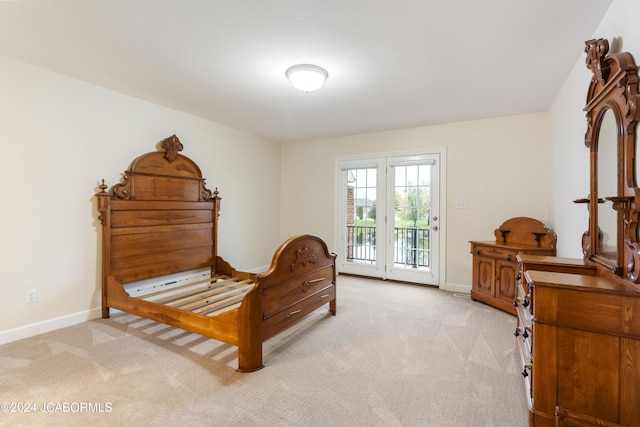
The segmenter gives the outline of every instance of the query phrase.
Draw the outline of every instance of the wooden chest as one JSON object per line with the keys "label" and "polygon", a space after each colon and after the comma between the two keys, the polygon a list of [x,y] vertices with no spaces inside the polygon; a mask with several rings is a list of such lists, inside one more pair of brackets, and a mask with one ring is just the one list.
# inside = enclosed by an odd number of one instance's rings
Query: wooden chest
{"label": "wooden chest", "polygon": [[517,313],[513,304],[516,294],[516,290],[518,266],[517,256],[525,254],[554,255],[556,249],[540,248],[534,246],[507,244],[500,244],[493,242],[481,242],[471,241],[471,252],[473,257],[471,297],[475,300],[480,301],[512,314]]}
{"label": "wooden chest", "polygon": [[549,255],[555,255],[556,235],[538,220],[526,217],[515,217],[504,222],[498,229],[494,230],[496,241],[471,241],[471,253],[473,257],[471,298],[483,302],[515,315],[514,299],[516,295],[516,276],[518,269],[517,255],[526,254]]}
{"label": "wooden chest", "polygon": [[558,425],[640,426],[640,320],[640,295],[623,284],[604,277],[533,270],[525,270],[523,283],[519,288],[517,345],[523,368],[522,372],[528,399],[531,426],[554,427]]}

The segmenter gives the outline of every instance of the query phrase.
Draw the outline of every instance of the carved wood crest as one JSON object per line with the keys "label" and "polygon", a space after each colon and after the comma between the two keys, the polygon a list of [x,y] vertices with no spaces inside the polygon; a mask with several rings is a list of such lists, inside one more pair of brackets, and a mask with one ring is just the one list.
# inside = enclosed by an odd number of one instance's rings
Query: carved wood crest
{"label": "carved wood crest", "polygon": [[291,271],[293,271],[300,266],[305,267],[312,264],[316,265],[318,256],[314,248],[310,247],[302,247],[296,251],[296,258],[291,266]]}
{"label": "carved wood crest", "polygon": [[610,69],[605,59],[605,57],[609,50],[609,44],[607,39],[594,39],[585,42],[586,64],[593,74],[593,79],[602,85],[606,85]]}
{"label": "carved wood crest", "polygon": [[161,141],[160,145],[166,152],[164,158],[170,163],[176,160],[177,156],[178,156],[179,152],[183,150],[183,145],[175,134],[169,137],[168,137]]}
{"label": "carved wood crest", "polygon": [[[110,194],[106,189],[108,188],[103,179],[99,187],[101,191],[97,193],[99,212],[106,212],[108,199],[166,201],[206,201],[219,200],[217,188],[214,194],[206,188],[205,181],[198,165],[189,158],[179,153],[185,148],[175,134],[164,139],[156,145],[164,151],[157,151],[144,154],[136,158],[122,176],[120,183],[114,185]],[[100,220],[104,221],[101,214]]]}

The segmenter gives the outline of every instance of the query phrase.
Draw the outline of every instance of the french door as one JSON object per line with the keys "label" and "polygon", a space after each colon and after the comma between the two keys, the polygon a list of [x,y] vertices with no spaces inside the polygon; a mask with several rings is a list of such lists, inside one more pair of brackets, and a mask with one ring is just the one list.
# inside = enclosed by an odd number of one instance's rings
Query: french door
{"label": "french door", "polygon": [[439,285],[440,242],[443,222],[440,216],[441,152],[427,154],[392,156],[364,159],[338,160],[339,182],[339,240],[341,247],[339,251],[339,268],[341,272],[424,284]]}

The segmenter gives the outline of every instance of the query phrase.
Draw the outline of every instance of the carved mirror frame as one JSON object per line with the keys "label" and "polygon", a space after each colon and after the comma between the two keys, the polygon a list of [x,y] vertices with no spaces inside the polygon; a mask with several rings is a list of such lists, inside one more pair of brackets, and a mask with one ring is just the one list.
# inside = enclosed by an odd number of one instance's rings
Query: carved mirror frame
{"label": "carved mirror frame", "polygon": [[[581,201],[589,205],[589,227],[582,240],[583,253],[585,258],[597,264],[600,269],[636,283],[640,282],[640,246],[639,242],[640,190],[638,186],[635,161],[636,147],[636,125],[640,116],[638,88],[638,69],[631,54],[627,52],[617,53],[609,53],[609,42],[605,39],[585,41],[586,65],[593,73],[588,91],[585,109],[587,122],[587,130],[585,136],[585,144],[590,150],[590,189],[589,198]],[[598,174],[607,172],[598,168],[599,148],[605,149],[604,136],[600,135],[602,123],[607,111],[614,114],[616,125],[613,147],[617,152],[611,155],[617,162],[617,171],[608,171],[615,176],[616,194],[598,194]],[[599,225],[598,212],[603,209],[602,204],[615,210],[614,250],[609,254],[605,253],[602,229]]]}

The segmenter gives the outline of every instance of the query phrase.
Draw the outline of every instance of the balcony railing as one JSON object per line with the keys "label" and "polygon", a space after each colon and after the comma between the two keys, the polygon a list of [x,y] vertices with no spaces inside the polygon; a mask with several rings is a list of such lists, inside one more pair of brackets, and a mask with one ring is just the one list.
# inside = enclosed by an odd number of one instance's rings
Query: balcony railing
{"label": "balcony railing", "polygon": [[[394,227],[394,263],[414,267],[429,267],[429,236],[430,229],[426,228],[412,227]],[[368,264],[373,264],[376,260],[376,233],[375,226],[367,226],[347,225],[347,255],[346,257],[348,262],[358,262]]]}

